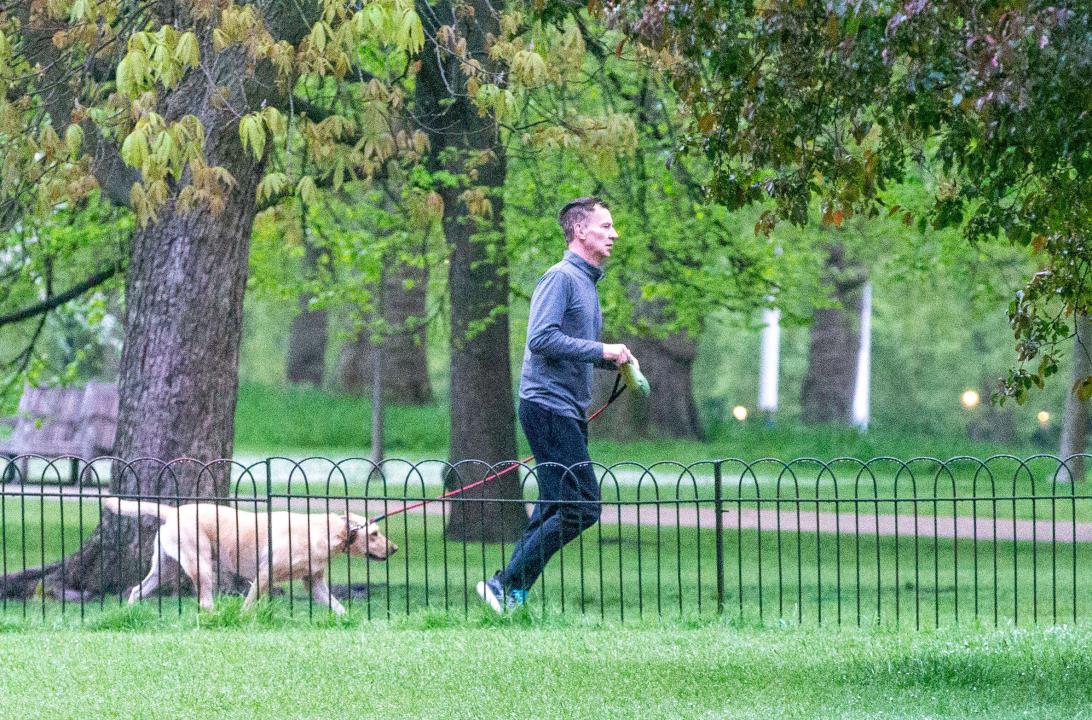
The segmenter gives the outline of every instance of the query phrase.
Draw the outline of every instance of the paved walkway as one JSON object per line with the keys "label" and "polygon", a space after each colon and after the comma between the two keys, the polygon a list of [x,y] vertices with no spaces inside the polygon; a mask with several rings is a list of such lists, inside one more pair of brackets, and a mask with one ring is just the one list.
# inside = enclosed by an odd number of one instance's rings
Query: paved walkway
{"label": "paved walkway", "polygon": [[[749,530],[823,533],[849,535],[868,535],[952,539],[975,539],[989,541],[1092,542],[1092,523],[1021,519],[1014,520],[979,516],[977,520],[968,516],[948,517],[919,514],[916,518],[912,515],[874,514],[807,510],[745,509],[741,512],[734,508],[725,508],[721,526],[726,530]],[[601,522],[608,526],[616,524],[714,529],[716,524],[716,512],[711,508],[641,505],[608,505],[603,506]],[[442,509],[437,502],[409,512],[427,511],[431,515],[441,515]],[[396,512],[404,505],[390,502],[388,513]],[[527,504],[529,513],[534,505]]]}
{"label": "paved walkway", "polygon": [[[1049,542],[1092,542],[1092,523],[1052,522],[1048,520],[1013,519],[982,517],[974,518],[965,516],[951,517],[919,515],[881,515],[846,512],[778,510],[760,510],[746,509],[739,513],[735,508],[724,510],[723,528],[791,532],[810,532],[910,537],[972,539],[976,538],[981,541],[1010,540]],[[676,508],[657,508],[650,506],[605,507],[601,520],[607,523],[620,522],[625,524],[676,524]],[[678,512],[678,524],[683,527],[715,528],[715,512],[711,509],[680,508]]]}

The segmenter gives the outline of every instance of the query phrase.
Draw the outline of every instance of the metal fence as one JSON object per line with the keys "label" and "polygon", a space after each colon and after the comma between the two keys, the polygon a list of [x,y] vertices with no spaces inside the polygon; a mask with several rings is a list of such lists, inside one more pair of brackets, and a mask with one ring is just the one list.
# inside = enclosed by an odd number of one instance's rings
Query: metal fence
{"label": "metal fence", "polygon": [[[1054,456],[1030,457],[800,460],[715,460],[691,463],[594,465],[601,487],[601,518],[551,560],[523,611],[533,615],[572,614],[618,619],[729,617],[742,622],[930,627],[962,623],[1075,623],[1089,616],[1092,499],[1085,480],[1070,481],[1069,466]],[[108,524],[95,533],[110,496],[164,509],[165,532],[205,538],[204,571],[214,577],[221,604],[227,592],[247,593],[251,579],[273,572],[275,583],[256,589],[264,611],[311,618],[328,614],[340,604],[354,616],[379,619],[430,611],[464,615],[482,612],[474,585],[505,565],[513,543],[455,539],[446,528],[461,503],[467,536],[489,534],[488,513],[505,503],[531,510],[537,500],[536,466],[519,467],[521,497],[505,499],[478,496],[456,496],[401,513],[407,505],[511,466],[429,461],[302,458],[269,457],[252,463],[61,458],[30,458],[0,460],[0,621],[96,616],[127,604],[132,590],[115,578],[141,578],[154,561],[169,566],[170,554],[150,542],[160,523]],[[341,552],[357,517],[387,516],[380,529],[400,549],[384,563]],[[133,599],[164,614],[197,612],[192,583],[179,577]],[[321,545],[324,535],[331,552],[278,576],[275,547],[306,541]],[[187,515],[175,506],[198,501],[223,506],[213,516]],[[332,602],[313,584],[326,581],[333,590]],[[144,494],[111,493],[111,489],[145,487]],[[227,494],[212,489],[229,475]],[[199,531],[214,521],[212,535]]]}

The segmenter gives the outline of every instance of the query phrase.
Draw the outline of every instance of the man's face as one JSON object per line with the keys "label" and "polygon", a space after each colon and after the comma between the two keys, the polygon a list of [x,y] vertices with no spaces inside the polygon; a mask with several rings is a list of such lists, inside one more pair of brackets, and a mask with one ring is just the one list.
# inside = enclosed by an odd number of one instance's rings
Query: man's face
{"label": "man's face", "polygon": [[606,258],[610,256],[612,247],[618,237],[610,211],[605,207],[597,205],[588,216],[584,223],[577,225],[573,244],[578,254],[596,266],[601,266]]}

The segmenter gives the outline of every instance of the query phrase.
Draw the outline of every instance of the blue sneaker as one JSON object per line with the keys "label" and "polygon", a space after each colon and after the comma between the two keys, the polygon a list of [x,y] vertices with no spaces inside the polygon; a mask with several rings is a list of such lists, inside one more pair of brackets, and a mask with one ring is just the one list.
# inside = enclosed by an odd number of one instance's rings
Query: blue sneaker
{"label": "blue sneaker", "polygon": [[492,609],[498,614],[503,614],[508,606],[506,595],[498,574],[485,581],[479,581],[476,586],[476,590],[478,594],[488,605]]}
{"label": "blue sneaker", "polygon": [[508,610],[514,610],[523,607],[527,598],[528,591],[523,589],[510,589],[507,595],[506,603]]}
{"label": "blue sneaker", "polygon": [[527,590],[519,589],[512,589],[505,591],[499,572],[488,580],[477,582],[476,589],[478,594],[496,613],[501,614],[521,607],[525,604],[527,596]]}

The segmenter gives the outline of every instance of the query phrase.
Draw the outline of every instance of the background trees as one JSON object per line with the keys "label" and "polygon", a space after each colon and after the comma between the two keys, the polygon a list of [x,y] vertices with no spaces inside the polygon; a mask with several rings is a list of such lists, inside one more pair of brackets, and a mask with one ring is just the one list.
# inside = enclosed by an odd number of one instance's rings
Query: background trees
{"label": "background trees", "polygon": [[[918,216],[921,225],[959,226],[972,243],[1000,236],[1035,248],[1042,269],[1026,280],[1009,310],[1020,362],[1001,390],[1019,400],[1057,371],[1057,349],[1075,333],[1070,318],[1087,312],[1092,299],[1088,281],[1092,256],[1087,249],[1091,173],[1092,87],[1084,79],[1092,65],[1092,51],[1087,40],[1092,17],[1081,3],[999,3],[910,1],[891,7],[882,5],[769,2],[749,4],[714,2],[697,7],[667,2],[610,2],[607,12],[627,35],[658,52],[690,114],[691,142],[713,161],[712,193],[732,208],[769,199],[774,206],[765,220],[805,221],[810,197],[819,197],[825,223],[838,225],[852,213],[877,214],[876,202],[886,184],[903,180],[913,166],[925,163],[940,174],[930,206]],[[1092,377],[1085,377],[1072,388],[1083,400],[1092,395]]]}

